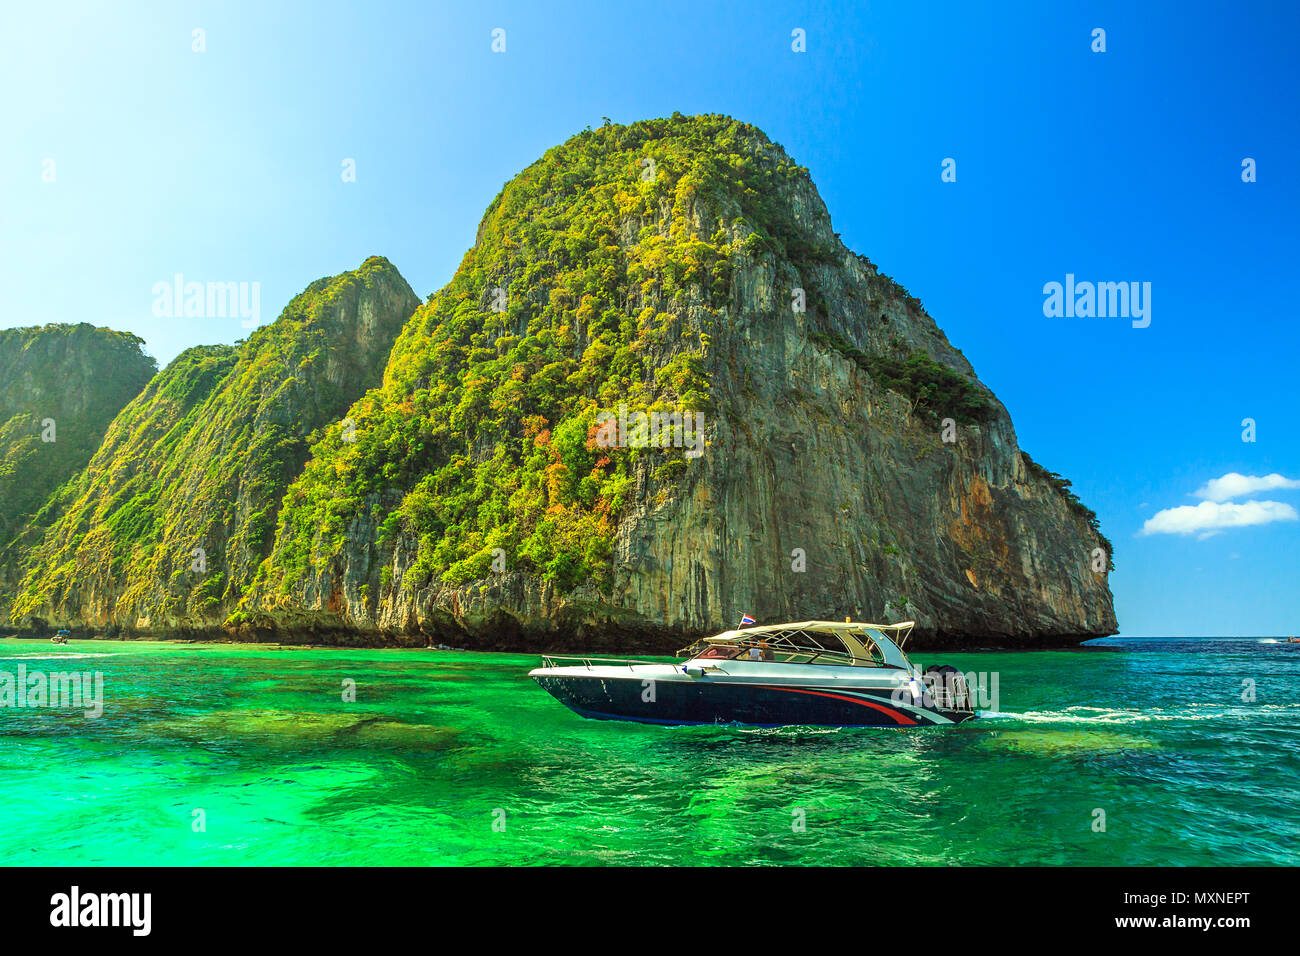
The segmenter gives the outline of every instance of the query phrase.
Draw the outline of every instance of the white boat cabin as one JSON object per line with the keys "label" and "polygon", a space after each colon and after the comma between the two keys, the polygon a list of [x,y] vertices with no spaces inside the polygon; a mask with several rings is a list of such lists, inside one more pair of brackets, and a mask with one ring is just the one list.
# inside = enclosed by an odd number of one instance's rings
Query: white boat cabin
{"label": "white boat cabin", "polygon": [[912,669],[901,648],[915,625],[914,620],[890,625],[851,622],[807,621],[803,622],[741,628],[704,638],[678,652],[678,656],[694,660],[748,660],[781,663]]}

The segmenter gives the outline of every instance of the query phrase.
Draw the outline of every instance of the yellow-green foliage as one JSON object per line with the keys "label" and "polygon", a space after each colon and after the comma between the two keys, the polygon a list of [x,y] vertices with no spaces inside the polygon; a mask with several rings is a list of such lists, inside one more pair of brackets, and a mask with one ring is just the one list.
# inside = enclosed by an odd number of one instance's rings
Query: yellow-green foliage
{"label": "yellow-green foliage", "polygon": [[[704,411],[711,407],[708,337],[729,297],[732,262],[745,242],[799,257],[817,253],[802,242],[778,187],[808,175],[756,129],[722,116],[682,117],[587,130],[550,151],[508,183],[488,208],[471,249],[450,283],[416,313],[394,347],[382,387],[369,392],[348,413],[358,423],[352,444],[331,428],[285,498],[275,550],[260,581],[272,600],[341,552],[350,529],[378,524],[380,545],[392,544],[402,532],[417,544],[413,584],[460,584],[486,575],[497,547],[505,551],[507,568],[541,574],[565,590],[585,581],[608,586],[613,532],[629,497],[634,450],[596,448],[593,439],[596,412],[625,403],[634,410],[659,404]],[[661,480],[677,481],[681,468],[656,473]]]}
{"label": "yellow-green foliage", "polygon": [[[396,331],[418,302],[388,261],[373,257],[356,271],[317,281],[290,303],[275,323],[259,328],[238,346],[202,346],[181,353],[112,423],[101,447],[82,473],[64,489],[58,509],[62,515],[25,561],[26,572],[10,616],[16,622],[62,600],[73,587],[93,578],[100,592],[119,592],[118,617],[147,616],[157,619],[187,611],[221,620],[224,606],[237,600],[271,546],[278,505],[291,479],[300,473],[314,430],[337,420],[376,373]],[[377,283],[406,296],[410,306],[373,331],[377,341],[367,352],[355,344],[355,325],[360,297]],[[202,548],[205,570],[194,571],[195,548]]]}

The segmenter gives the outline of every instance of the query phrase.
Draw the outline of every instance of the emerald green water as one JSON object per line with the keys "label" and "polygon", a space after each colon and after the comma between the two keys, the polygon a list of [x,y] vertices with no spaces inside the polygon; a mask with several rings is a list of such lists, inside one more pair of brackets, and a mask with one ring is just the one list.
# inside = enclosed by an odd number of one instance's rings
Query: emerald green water
{"label": "emerald green water", "polygon": [[[0,639],[0,669],[99,670],[104,674],[105,710],[97,721],[70,710],[0,708],[0,864],[19,865],[767,864],[1300,864],[1300,646],[1245,640],[1110,640],[1106,651],[917,655],[917,661],[999,673],[1000,713],[950,728],[870,729],[671,728],[581,720],[525,677],[538,658],[520,655],[123,642],[46,643]],[[342,701],[343,680],[356,680],[356,702]],[[1254,680],[1257,701],[1241,700],[1244,679]],[[1105,811],[1105,833],[1092,830],[1097,807]],[[195,808],[204,810],[206,830],[193,829]]]}

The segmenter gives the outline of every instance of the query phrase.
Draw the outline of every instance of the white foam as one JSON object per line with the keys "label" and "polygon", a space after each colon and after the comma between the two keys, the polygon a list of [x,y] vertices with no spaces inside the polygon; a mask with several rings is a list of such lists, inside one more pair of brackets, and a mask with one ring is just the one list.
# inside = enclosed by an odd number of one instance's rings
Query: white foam
{"label": "white foam", "polygon": [[1111,725],[1166,721],[1197,721],[1230,718],[1257,718],[1261,711],[1265,712],[1300,707],[1300,701],[1277,704],[1260,704],[1225,708],[1215,704],[1191,704],[1191,708],[1204,708],[1200,713],[1186,710],[1167,711],[1157,708],[1145,711],[1123,710],[1084,706],[1073,706],[1060,711],[1002,712],[979,711],[977,715],[980,719],[1010,719],[1033,723],[1091,724]]}

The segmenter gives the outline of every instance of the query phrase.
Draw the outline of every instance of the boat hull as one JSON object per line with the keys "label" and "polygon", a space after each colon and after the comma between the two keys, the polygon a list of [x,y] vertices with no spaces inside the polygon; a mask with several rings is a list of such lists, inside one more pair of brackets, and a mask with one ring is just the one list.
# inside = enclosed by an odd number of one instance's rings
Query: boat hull
{"label": "boat hull", "polygon": [[941,711],[918,702],[899,703],[889,688],[860,686],[825,685],[677,679],[668,680],[556,673],[556,668],[547,673],[533,673],[533,680],[581,717],[670,725],[737,724],[769,727],[794,725],[831,726],[910,727],[956,723],[974,716],[968,712]]}

